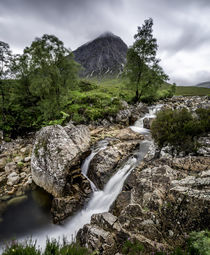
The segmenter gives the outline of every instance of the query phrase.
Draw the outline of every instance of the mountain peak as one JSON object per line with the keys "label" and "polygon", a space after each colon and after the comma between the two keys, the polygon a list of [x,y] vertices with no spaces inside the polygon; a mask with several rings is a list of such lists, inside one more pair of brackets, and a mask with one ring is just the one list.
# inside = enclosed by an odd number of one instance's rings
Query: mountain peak
{"label": "mountain peak", "polygon": [[112,32],[106,31],[100,35],[95,39],[81,46],[73,52],[76,60],[83,68],[81,75],[85,77],[89,77],[115,76],[121,73],[126,60],[127,49],[127,45],[123,42],[121,38],[113,34]]}
{"label": "mountain peak", "polygon": [[111,37],[118,38],[120,38],[114,34],[113,33],[109,31],[105,31],[104,33],[100,34],[97,38]]}

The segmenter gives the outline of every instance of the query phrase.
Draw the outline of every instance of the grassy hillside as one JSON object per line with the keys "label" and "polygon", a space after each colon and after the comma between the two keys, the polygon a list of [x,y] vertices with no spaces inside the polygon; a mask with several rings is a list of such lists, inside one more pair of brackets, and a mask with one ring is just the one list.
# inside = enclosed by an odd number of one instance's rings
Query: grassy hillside
{"label": "grassy hillside", "polygon": [[199,87],[193,86],[178,86],[176,87],[176,91],[175,95],[192,96],[203,96],[210,95],[210,89],[208,88]]}
{"label": "grassy hillside", "polygon": [[[125,93],[124,97],[129,98],[136,94],[127,87],[126,86],[121,79],[106,79],[108,80],[96,81],[95,82],[99,83],[100,87],[100,90],[103,90],[116,96],[121,96]],[[210,88],[206,88],[194,86],[177,86],[176,89],[175,95],[180,96],[203,96],[210,95]],[[170,84],[165,84],[160,88],[159,92],[160,92],[169,88]]]}

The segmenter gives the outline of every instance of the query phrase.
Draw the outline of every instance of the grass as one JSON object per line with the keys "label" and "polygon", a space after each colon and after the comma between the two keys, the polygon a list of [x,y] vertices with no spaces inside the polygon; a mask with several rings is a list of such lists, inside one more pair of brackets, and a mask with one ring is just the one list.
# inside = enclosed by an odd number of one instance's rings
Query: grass
{"label": "grass", "polygon": [[[99,84],[100,88],[100,90],[103,90],[108,93],[116,96],[121,98],[124,97],[126,101],[129,101],[135,94],[133,91],[128,89],[122,80],[118,78],[114,79],[107,79],[99,81],[94,81]],[[208,88],[199,87],[193,86],[176,86],[176,90],[175,95],[178,96],[205,96],[210,95],[210,89]],[[169,88],[170,84],[165,83],[167,84],[162,85],[158,92],[160,92]]]}
{"label": "grass", "polygon": [[208,88],[197,87],[189,86],[177,86],[176,89],[175,95],[180,96],[205,96],[210,95],[210,89]]}

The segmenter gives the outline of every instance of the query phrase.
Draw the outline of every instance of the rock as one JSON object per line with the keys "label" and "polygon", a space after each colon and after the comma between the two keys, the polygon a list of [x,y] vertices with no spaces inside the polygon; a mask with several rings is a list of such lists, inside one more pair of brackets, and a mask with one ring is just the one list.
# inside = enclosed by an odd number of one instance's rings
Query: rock
{"label": "rock", "polygon": [[144,118],[143,121],[143,127],[147,129],[150,129],[151,127],[152,121],[155,119],[153,118]]}
{"label": "rock", "polygon": [[139,134],[140,133],[135,132],[129,127],[127,128],[121,129],[115,134],[115,138],[121,140],[121,141],[136,140],[142,140],[144,139],[143,135]]}
{"label": "rock", "polygon": [[1,158],[0,159],[0,172],[3,171],[4,171],[5,167],[5,166],[7,163],[7,158],[5,157]]}
{"label": "rock", "polygon": [[128,109],[129,107],[128,103],[125,101],[121,101],[121,105],[123,109]]}
{"label": "rock", "polygon": [[86,244],[92,251],[96,250],[100,250],[102,254],[112,254],[108,252],[111,251],[115,243],[115,241],[111,233],[107,231],[104,230],[96,225],[91,225],[87,224],[81,229],[79,231],[77,235],[77,239],[80,243],[80,244],[85,246]]}
{"label": "rock", "polygon": [[37,134],[32,154],[31,163],[32,177],[35,183],[39,186],[43,188],[54,196],[59,197],[64,195],[64,191],[67,180],[67,177],[70,171],[70,168],[78,163],[82,154],[88,150],[90,146],[90,136],[88,128],[82,125],[76,127],[72,125],[64,127],[57,125],[42,128]]}
{"label": "rock", "polygon": [[[52,208],[51,210],[53,218],[54,223],[58,223],[62,221],[70,215],[71,215],[80,209],[81,209],[84,204],[86,200],[90,195],[92,191],[91,188],[89,181],[82,175],[74,175],[77,179],[77,185],[75,184],[70,183],[69,187],[70,189],[69,194],[71,191],[71,195],[69,196],[54,198],[52,202]],[[74,180],[73,176],[72,179]]]}
{"label": "rock", "polygon": [[123,109],[125,110],[120,110],[117,115],[116,118],[116,122],[122,124],[128,125],[129,123],[129,118],[131,117],[131,113],[130,109]]}
{"label": "rock", "polygon": [[16,156],[13,160],[15,163],[22,162],[22,157],[20,156]]}
{"label": "rock", "polygon": [[172,165],[174,168],[181,169],[189,171],[202,172],[200,171],[208,170],[210,165],[210,158],[208,157],[204,157],[200,156],[198,157],[192,156],[188,156],[186,157],[178,158],[174,158],[172,162]]}
{"label": "rock", "polygon": [[104,212],[106,213],[101,213],[92,215],[91,220],[91,224],[95,224],[104,229],[109,231],[113,229],[114,224],[117,220],[117,217],[112,214],[108,212]]}
{"label": "rock", "polygon": [[16,172],[12,172],[12,173],[8,175],[7,180],[7,185],[12,186],[18,183],[20,179],[20,177]]}
{"label": "rock", "polygon": [[16,169],[17,165],[13,162],[10,162],[6,164],[5,167],[5,172],[7,173],[14,172],[14,171],[18,169]]}
{"label": "rock", "polygon": [[31,157],[29,156],[24,158],[24,162],[28,162],[31,161]]}
{"label": "rock", "polygon": [[12,206],[22,203],[22,202],[27,200],[27,196],[26,195],[22,195],[24,196],[15,197],[11,199],[8,201],[7,200],[7,205],[10,206]]}
{"label": "rock", "polygon": [[107,146],[107,148],[99,152],[94,158],[91,162],[89,168],[88,172],[88,176],[94,183],[99,189],[103,189],[104,185],[107,183],[111,176],[115,173],[116,169],[128,156],[139,144],[139,140],[132,140],[130,141],[125,141],[119,142],[115,144]]}

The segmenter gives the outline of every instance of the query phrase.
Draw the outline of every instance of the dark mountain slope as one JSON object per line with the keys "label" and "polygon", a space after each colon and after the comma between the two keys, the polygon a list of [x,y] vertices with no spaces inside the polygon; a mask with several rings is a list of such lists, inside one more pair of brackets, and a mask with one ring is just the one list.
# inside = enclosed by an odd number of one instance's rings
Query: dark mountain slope
{"label": "dark mountain slope", "polygon": [[210,88],[210,81],[206,81],[208,82],[203,82],[196,85],[198,87]]}
{"label": "dark mountain slope", "polygon": [[83,69],[81,75],[87,77],[95,77],[112,76],[117,75],[122,72],[126,59],[127,49],[127,45],[123,42],[121,38],[109,32],[107,32],[94,39],[94,40],[83,45],[73,52],[75,57],[75,60],[82,65]]}

